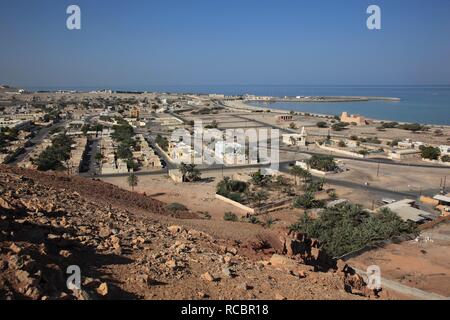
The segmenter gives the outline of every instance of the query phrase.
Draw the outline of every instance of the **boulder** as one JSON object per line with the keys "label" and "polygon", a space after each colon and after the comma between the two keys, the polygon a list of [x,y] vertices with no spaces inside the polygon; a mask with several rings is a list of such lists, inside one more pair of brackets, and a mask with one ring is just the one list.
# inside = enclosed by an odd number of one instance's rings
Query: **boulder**
{"label": "boulder", "polygon": [[203,274],[202,273],[201,278],[204,280],[208,282],[213,282],[218,280],[214,277],[208,272],[207,272]]}
{"label": "boulder", "polygon": [[101,283],[99,287],[96,289],[98,290],[96,290],[99,295],[105,297],[107,296],[109,292],[109,288],[107,284],[108,283]]}
{"label": "boulder", "polygon": [[180,226],[176,225],[172,225],[167,228],[171,233],[179,233],[185,230],[184,229],[182,226]]}

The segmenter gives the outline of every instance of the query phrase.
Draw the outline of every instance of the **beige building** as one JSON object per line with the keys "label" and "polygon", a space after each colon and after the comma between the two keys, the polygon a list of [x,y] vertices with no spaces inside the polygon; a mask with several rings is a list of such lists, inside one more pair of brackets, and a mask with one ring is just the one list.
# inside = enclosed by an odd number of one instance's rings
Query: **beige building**
{"label": "beige building", "polygon": [[292,122],[294,119],[293,115],[278,115],[276,118],[277,122],[279,123],[288,122]]}
{"label": "beige building", "polygon": [[349,123],[355,123],[360,126],[369,124],[369,121],[364,118],[363,116],[359,115],[350,115],[346,112],[343,112],[340,118],[341,123],[342,122]]}
{"label": "beige building", "polygon": [[303,126],[302,131],[300,134],[284,134],[282,135],[282,139],[283,143],[287,145],[298,146],[306,146],[306,144],[307,134],[305,129]]}
{"label": "beige building", "polygon": [[129,113],[131,119],[132,118],[139,119],[140,117],[140,108],[135,106],[133,107],[132,107]]}

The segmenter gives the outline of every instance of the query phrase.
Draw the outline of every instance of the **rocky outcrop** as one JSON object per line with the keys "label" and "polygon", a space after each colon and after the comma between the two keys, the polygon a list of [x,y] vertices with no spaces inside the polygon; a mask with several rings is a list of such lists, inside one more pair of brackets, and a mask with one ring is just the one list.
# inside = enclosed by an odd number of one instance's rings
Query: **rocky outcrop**
{"label": "rocky outcrop", "polygon": [[302,264],[313,266],[318,271],[326,271],[335,268],[335,261],[326,254],[321,248],[320,242],[317,240],[308,238],[306,234],[290,231],[278,234],[270,233],[266,233],[259,236],[257,241],[252,242],[249,246],[255,250],[264,250],[268,251],[270,247],[275,253],[289,257]]}
{"label": "rocky outcrop", "polygon": [[[108,189],[109,185],[98,182],[94,183],[96,190],[108,190],[109,200],[106,195],[99,195],[97,200],[86,194],[90,181],[14,169],[0,166],[0,275],[0,299],[209,299],[333,299],[351,299],[356,297],[336,288],[342,283],[339,275],[314,273],[314,268],[300,264],[300,257],[314,259],[314,250],[305,249],[297,243],[303,241],[296,236],[292,238],[289,246],[294,259],[282,256],[272,256],[271,260],[255,261],[243,254],[243,249],[239,244],[219,239],[200,231],[177,224],[169,225],[162,223],[147,211],[141,213],[124,199],[133,199],[134,195],[127,195],[125,190]],[[79,290],[67,284],[73,266],[79,267],[81,284]],[[140,194],[138,203],[151,208],[152,198],[144,199]],[[158,214],[166,215],[161,206],[156,204]]]}

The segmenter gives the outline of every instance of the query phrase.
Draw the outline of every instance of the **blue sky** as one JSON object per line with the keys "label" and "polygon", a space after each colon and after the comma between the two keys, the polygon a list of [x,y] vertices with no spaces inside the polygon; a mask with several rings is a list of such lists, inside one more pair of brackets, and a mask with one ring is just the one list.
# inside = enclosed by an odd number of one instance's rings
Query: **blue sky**
{"label": "blue sky", "polygon": [[[308,85],[401,84],[450,84],[450,1],[446,0],[323,0],[317,1],[295,0],[132,0],[125,1],[112,0],[0,0],[0,83],[24,86],[105,86],[182,85],[221,85],[304,84]],[[82,30],[70,31],[66,29],[66,7],[71,4],[78,4],[82,11]],[[371,4],[378,4],[382,11],[382,31],[369,31],[366,27],[366,9]]]}

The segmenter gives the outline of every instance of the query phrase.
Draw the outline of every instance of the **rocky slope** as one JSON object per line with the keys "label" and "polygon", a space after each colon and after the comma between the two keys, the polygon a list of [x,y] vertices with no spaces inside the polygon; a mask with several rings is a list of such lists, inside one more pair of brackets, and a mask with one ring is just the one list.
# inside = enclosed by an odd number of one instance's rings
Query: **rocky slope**
{"label": "rocky slope", "polygon": [[[144,195],[135,194],[102,182],[56,174],[47,174],[0,165],[0,299],[350,299],[360,299],[365,293],[363,280],[341,270],[317,272],[317,266],[302,264],[282,254],[295,255],[299,249],[298,236],[294,240],[283,239],[283,247],[279,255],[268,252],[256,245],[243,245],[225,240],[216,239],[212,236],[199,231],[183,227],[180,219],[180,225],[165,225],[156,217],[168,215],[163,204]],[[69,290],[66,284],[68,267],[74,265],[80,266],[82,281],[82,290]]]}

